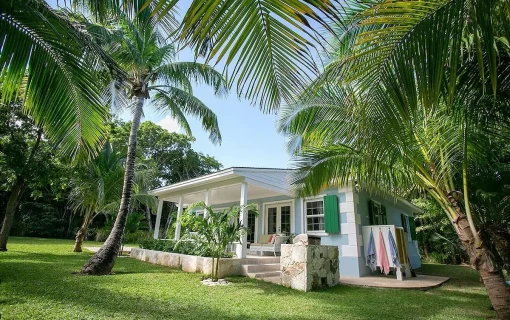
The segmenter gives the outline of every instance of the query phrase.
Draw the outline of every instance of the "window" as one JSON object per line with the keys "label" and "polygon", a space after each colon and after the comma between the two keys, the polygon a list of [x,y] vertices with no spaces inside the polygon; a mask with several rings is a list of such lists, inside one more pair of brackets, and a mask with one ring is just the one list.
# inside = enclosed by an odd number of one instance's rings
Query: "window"
{"label": "window", "polygon": [[307,230],[309,232],[324,232],[325,228],[324,225],[324,211],[323,200],[313,200],[311,201],[305,201],[306,220]]}
{"label": "window", "polygon": [[370,224],[373,225],[386,225],[387,223],[386,211],[386,207],[381,204],[381,203],[371,200],[369,202],[369,210]]}
{"label": "window", "polygon": [[404,232],[406,232],[408,237],[408,241],[411,242],[412,240],[410,226],[410,217],[404,214],[401,214],[402,226],[404,230]]}

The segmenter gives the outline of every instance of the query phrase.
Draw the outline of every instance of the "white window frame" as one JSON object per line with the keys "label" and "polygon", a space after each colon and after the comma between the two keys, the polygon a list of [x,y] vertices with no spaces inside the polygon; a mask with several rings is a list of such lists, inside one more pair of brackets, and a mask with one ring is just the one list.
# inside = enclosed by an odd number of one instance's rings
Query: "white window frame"
{"label": "white window frame", "polygon": [[[304,228],[307,234],[319,236],[328,236],[328,234],[324,231],[326,230],[308,230],[308,218],[311,217],[321,217],[325,219],[324,210],[324,196],[319,196],[321,197],[308,198],[304,199],[303,202],[303,210],[304,224]],[[319,201],[323,203],[323,214],[321,215],[314,215],[308,216],[307,211],[307,203],[313,202],[317,202]],[[325,220],[324,221],[324,226],[325,224]]]}
{"label": "white window frame", "polygon": [[[262,213],[257,216],[257,220],[259,216],[263,219],[262,227],[263,229],[261,234],[268,234],[267,208],[273,206],[280,207],[289,205],[291,209],[290,221],[291,225],[291,233],[295,233],[295,210],[294,205],[295,207],[295,203],[294,199],[290,199],[288,200],[284,200],[265,202],[262,205],[263,210]],[[277,211],[278,213],[278,208]]]}

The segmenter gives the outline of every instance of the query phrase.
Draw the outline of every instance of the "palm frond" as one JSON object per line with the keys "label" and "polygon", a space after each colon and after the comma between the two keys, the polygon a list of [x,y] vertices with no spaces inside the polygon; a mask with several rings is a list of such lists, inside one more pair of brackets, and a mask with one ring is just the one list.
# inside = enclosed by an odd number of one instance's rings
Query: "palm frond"
{"label": "palm frond", "polygon": [[2,37],[0,47],[0,71],[2,98],[3,102],[13,101],[20,94],[24,96],[26,112],[32,116],[38,125],[43,127],[47,136],[55,143],[63,154],[75,156],[81,148],[90,153],[95,153],[104,141],[105,124],[109,113],[100,100],[101,80],[100,70],[107,70],[105,62],[111,62],[89,38],[41,0],[29,0],[27,1],[3,1],[0,5],[0,33]]}
{"label": "palm frond", "polygon": [[209,133],[210,140],[214,143],[221,143],[221,135],[216,115],[212,110],[207,107],[204,103],[194,96],[183,90],[175,87],[168,86],[163,90],[157,89],[158,93],[154,96],[153,103],[160,112],[168,111],[177,119],[179,123],[186,131],[190,136],[191,132],[189,125],[185,119],[184,114],[189,115],[201,120],[203,129]]}

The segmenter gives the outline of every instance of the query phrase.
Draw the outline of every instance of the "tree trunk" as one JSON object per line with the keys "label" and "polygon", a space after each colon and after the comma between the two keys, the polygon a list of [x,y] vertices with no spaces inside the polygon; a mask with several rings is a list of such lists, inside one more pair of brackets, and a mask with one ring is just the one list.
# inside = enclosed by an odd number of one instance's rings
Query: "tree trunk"
{"label": "tree trunk", "polygon": [[129,138],[127,155],[125,167],[124,179],[122,195],[120,206],[112,231],[103,245],[87,262],[82,268],[81,273],[91,275],[103,275],[110,274],[113,268],[115,261],[120,249],[126,222],[129,211],[133,185],[135,158],[137,139],[137,134],[139,127],[145,98],[141,93],[135,97],[136,101],[136,108],[134,114]]}
{"label": "tree trunk", "polygon": [[493,307],[496,312],[499,319],[510,319],[510,287],[505,282],[501,270],[497,269],[491,258],[490,253],[483,243],[478,248],[475,244],[475,240],[466,217],[464,215],[460,215],[458,220],[455,222],[458,226],[459,233],[459,237],[470,257],[470,264],[479,272]]}
{"label": "tree trunk", "polygon": [[27,164],[31,163],[39,147],[42,137],[42,130],[40,127],[37,132],[37,137],[34,145],[27,160],[26,159],[25,165],[18,176],[12,190],[6,206],[6,210],[4,219],[0,233],[0,251],[7,251],[7,244],[8,238],[14,219],[14,215],[20,199],[26,187],[24,176]]}
{"label": "tree trunk", "polygon": [[13,187],[7,203],[6,208],[5,214],[2,227],[0,233],[0,251],[7,251],[7,243],[10,231],[13,223],[14,217],[15,212],[19,201],[23,193],[25,186],[24,179],[18,177],[14,186]]}
{"label": "tree trunk", "polygon": [[85,215],[84,220],[82,225],[76,234],[75,239],[75,245],[73,249],[73,252],[82,252],[82,244],[86,236],[89,224],[90,224],[91,220],[91,219]]}

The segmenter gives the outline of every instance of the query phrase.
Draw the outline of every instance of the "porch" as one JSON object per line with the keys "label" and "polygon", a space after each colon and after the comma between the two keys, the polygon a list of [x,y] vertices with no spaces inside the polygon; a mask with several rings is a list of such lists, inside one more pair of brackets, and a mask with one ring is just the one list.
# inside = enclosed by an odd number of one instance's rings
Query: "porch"
{"label": "porch", "polygon": [[186,207],[196,202],[202,201],[207,205],[219,210],[234,206],[244,206],[251,202],[258,205],[259,217],[255,216],[245,210],[240,211],[240,222],[249,229],[249,233],[244,235],[239,244],[234,244],[237,258],[245,259],[248,253],[248,243],[257,242],[259,236],[265,233],[289,233],[294,231],[294,216],[293,209],[294,205],[293,192],[287,178],[289,170],[283,169],[249,168],[236,167],[160,188],[149,192],[159,198],[154,235],[155,239],[159,238],[159,233],[161,222],[161,215],[164,202],[174,202],[177,207],[177,221],[175,230],[174,239],[179,240],[181,233],[180,219]]}

